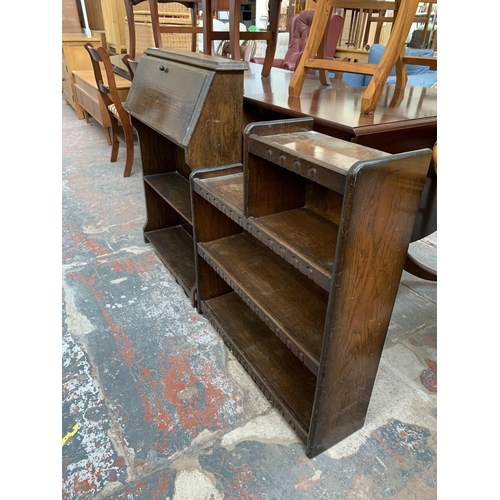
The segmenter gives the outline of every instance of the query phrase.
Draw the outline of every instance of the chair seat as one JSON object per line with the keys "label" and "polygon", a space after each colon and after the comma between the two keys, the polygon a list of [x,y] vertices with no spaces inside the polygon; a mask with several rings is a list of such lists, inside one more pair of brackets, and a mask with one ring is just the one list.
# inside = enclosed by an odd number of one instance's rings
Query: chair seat
{"label": "chair seat", "polygon": [[[108,106],[109,111],[113,114],[120,123],[122,123],[122,121],[120,117],[116,108],[115,104],[112,104]],[[122,107],[124,103],[122,101]]]}
{"label": "chair seat", "polygon": [[[121,121],[120,117],[116,108],[115,104],[113,103],[108,106],[109,111],[117,118],[117,120]],[[122,104],[123,106],[123,103]]]}

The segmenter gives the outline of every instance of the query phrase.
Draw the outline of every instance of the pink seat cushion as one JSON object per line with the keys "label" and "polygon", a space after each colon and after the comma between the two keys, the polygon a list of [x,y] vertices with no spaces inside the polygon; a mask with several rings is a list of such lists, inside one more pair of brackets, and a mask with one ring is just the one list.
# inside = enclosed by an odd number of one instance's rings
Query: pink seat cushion
{"label": "pink seat cushion", "polygon": [[[285,54],[284,61],[282,68],[294,71],[301,55],[305,47],[314,16],[315,9],[307,9],[292,17],[289,30],[290,34],[289,47],[287,53]],[[343,28],[344,20],[341,16],[333,13],[329,25],[326,52],[326,57],[333,57]],[[308,73],[315,73],[315,70],[310,69]]]}

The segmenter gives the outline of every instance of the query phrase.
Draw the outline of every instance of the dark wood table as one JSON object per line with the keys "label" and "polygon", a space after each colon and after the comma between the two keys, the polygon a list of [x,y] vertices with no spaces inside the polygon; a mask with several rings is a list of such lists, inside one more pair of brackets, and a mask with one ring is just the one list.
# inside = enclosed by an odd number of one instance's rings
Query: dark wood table
{"label": "dark wood table", "polygon": [[[273,67],[268,77],[261,77],[262,65],[248,62],[249,67],[244,76],[243,127],[249,123],[299,117],[312,117],[314,121],[313,129],[324,134],[390,153],[398,153],[426,148],[432,149],[437,139],[437,89],[424,87],[408,86],[402,92],[396,92],[394,84],[385,86],[374,114],[360,113],[361,101],[365,87],[349,87],[341,80],[332,79],[329,86],[322,85],[318,77],[307,74],[300,97],[288,96],[288,87],[294,72]],[[411,241],[416,241],[433,233],[437,228],[437,176],[432,165],[429,170],[414,228]],[[436,280],[437,272],[417,263],[409,255],[406,270],[419,277],[430,280]],[[112,56],[116,74],[130,78],[120,56]]]}
{"label": "dark wood table", "polygon": [[[437,89],[413,86],[409,86],[400,94],[395,94],[395,85],[385,85],[377,108],[374,113],[369,115],[360,113],[360,106],[365,87],[349,88],[345,82],[332,79],[330,85],[326,87],[320,83],[319,77],[307,75],[300,97],[289,97],[287,91],[293,72],[274,67],[269,78],[261,78],[257,64],[249,63],[250,69],[244,76],[244,105],[248,114],[254,118],[274,116],[278,119],[309,116],[314,119],[314,129],[326,134],[392,153],[397,153],[426,147],[432,148],[437,138]],[[390,105],[397,102],[397,106]]]}

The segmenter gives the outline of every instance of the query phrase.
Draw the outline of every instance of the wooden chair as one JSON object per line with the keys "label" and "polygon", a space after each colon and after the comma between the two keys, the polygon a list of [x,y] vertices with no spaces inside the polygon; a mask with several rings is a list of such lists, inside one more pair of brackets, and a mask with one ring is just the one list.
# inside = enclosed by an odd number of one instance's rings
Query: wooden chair
{"label": "wooden chair", "polygon": [[[242,0],[227,0],[227,4],[229,12],[229,23],[230,27],[229,31],[215,31],[212,24],[204,21],[203,26],[203,36],[204,46],[203,50],[205,54],[211,54],[212,41],[217,40],[229,40],[231,58],[235,60],[241,60],[240,40],[266,40],[267,44],[265,58],[261,74],[263,76],[268,76],[270,72],[274,58],[279,30],[279,24],[281,4],[281,0],[269,0],[269,18],[267,31],[251,32],[253,31],[240,32],[240,17]],[[206,12],[212,12],[223,9],[221,0],[202,0],[202,9],[206,18]]]}
{"label": "wooden chair", "polygon": [[[290,19],[289,29],[290,37],[288,50],[284,57],[282,68],[287,70],[294,71],[301,57],[309,35],[314,17],[315,9],[306,9],[295,15]],[[344,25],[344,19],[335,13],[332,13],[328,28],[319,48],[319,54],[323,60],[329,57],[333,57]],[[329,75],[326,70],[319,70],[321,84],[330,85]],[[311,73],[316,73],[316,70],[310,70]]]}
{"label": "wooden chair", "polygon": [[[161,35],[163,33],[192,33],[191,51],[196,53],[197,47],[197,34],[203,32],[201,27],[197,26],[198,11],[200,7],[200,2],[194,1],[181,1],[177,2],[173,0],[124,0],[127,17],[127,21],[129,33],[129,53],[132,58],[136,58],[136,42],[134,6],[146,1],[149,3],[154,41],[157,48],[162,48],[163,45]],[[158,3],[180,3],[191,10],[191,26],[173,25],[166,26],[160,24],[159,19]]]}
{"label": "wooden chair", "polygon": [[375,110],[386,81],[393,67],[396,66],[396,93],[401,93],[406,87],[407,79],[406,64],[427,64],[434,70],[437,66],[437,58],[426,57],[405,56],[405,41],[416,14],[418,0],[397,0],[393,2],[384,2],[384,7],[394,9],[394,24],[384,53],[378,65],[374,64],[339,61],[315,58],[327,28],[327,23],[333,8],[342,7],[343,4],[363,9],[370,8],[379,2],[368,0],[355,1],[351,0],[317,0],[316,12],[306,46],[289,86],[289,96],[299,98],[308,68],[319,69],[325,69],[335,72],[348,72],[373,76],[363,95],[361,102],[361,113],[371,114]]}
{"label": "wooden chair", "polygon": [[[109,55],[103,47],[94,48],[91,43],[86,43],[85,47],[90,55],[96,82],[102,99],[107,109],[111,125],[112,132],[111,136],[112,140],[111,162],[116,162],[120,143],[125,144],[126,150],[126,160],[124,172],[124,177],[129,177],[131,172],[134,156],[134,132],[130,120],[129,114],[124,108],[118,93],[116,85],[115,76]],[[101,63],[105,66],[106,82],[104,79],[101,70]],[[121,127],[123,136],[120,130]]]}
{"label": "wooden chair", "polygon": [[138,61],[133,58],[128,54],[125,54],[122,58],[123,63],[124,63],[127,68],[130,75],[130,80],[133,81],[134,76],[137,69],[138,63]]}
{"label": "wooden chair", "polygon": [[[267,44],[265,59],[262,71],[262,76],[269,76],[276,49],[281,5],[281,0],[269,0],[269,20],[267,31],[251,32],[240,32],[240,17],[242,0],[201,0],[203,27],[197,26],[197,13],[199,9],[199,2],[177,2],[191,9],[191,26],[170,26],[160,25],[158,11],[158,3],[169,3],[173,0],[148,0],[150,7],[152,26],[155,45],[158,49],[163,47],[161,33],[192,33],[192,51],[196,52],[196,33],[203,33],[203,53],[213,56],[213,41],[229,40],[230,47],[228,52],[233,60],[241,60],[240,40],[266,40]],[[135,41],[135,28],[133,6],[147,0],[124,0],[128,23],[130,44],[129,53],[134,59],[136,46]],[[214,12],[227,9],[229,13],[229,31],[214,28],[213,23],[207,21],[212,19]]]}

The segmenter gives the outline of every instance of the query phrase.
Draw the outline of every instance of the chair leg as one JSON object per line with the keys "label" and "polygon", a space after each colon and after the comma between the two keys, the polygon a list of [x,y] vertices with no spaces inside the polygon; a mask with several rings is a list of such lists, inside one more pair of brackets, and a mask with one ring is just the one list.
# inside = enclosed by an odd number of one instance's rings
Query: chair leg
{"label": "chair leg", "polygon": [[[320,43],[318,50],[318,58],[325,60],[327,57],[326,50],[328,35],[328,28]],[[319,69],[318,72],[320,77],[320,81],[322,85],[330,85],[330,80],[329,75],[326,69]]]}
{"label": "chair leg", "polygon": [[213,26],[212,21],[212,14],[213,9],[212,0],[202,0],[203,22],[203,53],[207,55],[214,55],[214,47],[212,37]]}
{"label": "chair leg", "polygon": [[107,141],[107,144],[110,145],[112,144],[110,129],[109,127],[104,127],[105,136]]}
{"label": "chair leg", "polygon": [[240,8],[241,1],[229,0],[229,9],[230,40],[230,44],[231,58],[238,61],[241,59],[240,48],[240,17],[241,13]]}
{"label": "chair leg", "polygon": [[116,162],[117,160],[119,145],[118,137],[119,129],[118,121],[116,119],[111,113],[110,118],[112,133],[111,132],[112,144],[112,148],[111,153],[110,162]]}
{"label": "chair leg", "polygon": [[294,74],[289,85],[289,97],[299,97],[301,92],[307,71],[305,67],[305,62],[310,59],[315,58],[329,22],[333,8],[333,0],[318,0],[315,9],[315,13],[307,41],[301,58],[296,66]]}
{"label": "chair leg", "polygon": [[126,151],[126,160],[124,172],[123,176],[126,177],[130,176],[134,158],[134,137],[133,130],[131,126],[122,127],[125,135]]}
{"label": "chair leg", "polygon": [[263,67],[261,73],[263,77],[269,76],[274,58],[275,54],[279,29],[279,22],[281,6],[281,0],[269,0],[269,18],[268,29],[272,34],[272,38],[267,40],[266,51]]}
{"label": "chair leg", "polygon": [[[191,24],[194,29],[197,25],[197,9],[196,7],[192,7],[191,12]],[[192,36],[191,51],[196,53],[197,49],[197,33],[193,33]]]}
{"label": "chair leg", "polygon": [[[160,29],[159,22],[153,22],[152,24],[153,36],[156,48],[162,48],[162,41]],[[149,0],[151,18],[158,20],[159,18],[158,9],[158,5],[157,1],[153,0]]]}

